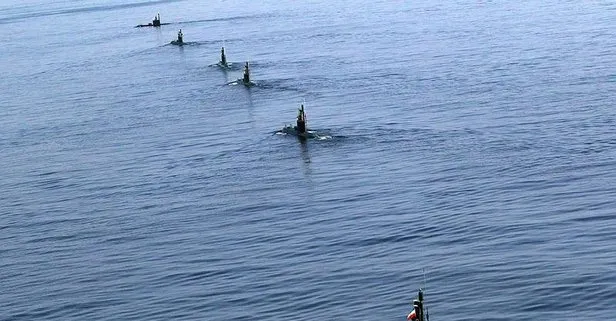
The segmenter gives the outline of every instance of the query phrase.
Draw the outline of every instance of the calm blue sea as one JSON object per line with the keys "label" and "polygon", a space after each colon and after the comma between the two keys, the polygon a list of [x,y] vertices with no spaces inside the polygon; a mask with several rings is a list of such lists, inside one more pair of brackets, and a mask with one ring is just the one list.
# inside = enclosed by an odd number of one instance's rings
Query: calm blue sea
{"label": "calm blue sea", "polygon": [[[430,320],[616,320],[616,2],[611,0],[581,1],[553,0],[538,1],[282,0],[147,1],[143,0],[3,0],[0,11],[0,320],[258,320],[263,321],[404,320],[418,288],[425,286]],[[309,127],[331,138],[304,142],[275,132],[295,119],[298,106],[305,101]],[[244,62],[250,60],[255,88],[234,85]],[[234,68],[227,71],[214,67],[223,43]],[[158,12],[166,25],[159,28],[133,28],[150,21]],[[187,46],[169,45],[181,27]]]}

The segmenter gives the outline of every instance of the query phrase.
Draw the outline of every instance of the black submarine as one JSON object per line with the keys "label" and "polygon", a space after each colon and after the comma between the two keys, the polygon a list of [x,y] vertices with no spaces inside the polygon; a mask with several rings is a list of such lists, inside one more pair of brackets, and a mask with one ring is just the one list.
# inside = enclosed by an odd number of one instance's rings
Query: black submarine
{"label": "black submarine", "polygon": [[173,41],[171,41],[171,44],[180,46],[184,45],[183,36],[182,30],[180,29],[178,33],[177,39]]}
{"label": "black submarine", "polygon": [[296,136],[303,139],[310,138],[316,138],[319,136],[315,132],[308,130],[307,125],[307,119],[303,103],[298,111],[298,115],[296,121],[296,126],[289,125],[284,127],[281,132],[286,134]]}
{"label": "black submarine", "polygon": [[159,27],[163,25],[167,25],[170,23],[161,23],[160,13],[158,13],[154,18],[152,22],[147,24],[142,24],[135,26],[138,27]]}
{"label": "black submarine", "polygon": [[255,85],[255,83],[250,80],[250,72],[249,63],[247,62],[246,61],[245,66],[242,80],[242,84],[247,87],[251,87]]}
{"label": "black submarine", "polygon": [[221,49],[221,56],[220,60],[217,65],[223,68],[229,68],[229,66],[226,57],[224,45],[223,45]]}

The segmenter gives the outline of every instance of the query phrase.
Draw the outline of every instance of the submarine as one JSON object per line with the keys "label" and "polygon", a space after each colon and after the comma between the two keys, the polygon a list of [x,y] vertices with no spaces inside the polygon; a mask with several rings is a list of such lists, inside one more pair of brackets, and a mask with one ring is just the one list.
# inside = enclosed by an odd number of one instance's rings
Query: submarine
{"label": "submarine", "polygon": [[160,13],[158,13],[154,18],[152,22],[144,25],[144,24],[137,25],[136,27],[159,27],[163,25],[167,25],[170,23],[161,23]]}
{"label": "submarine", "polygon": [[283,133],[305,139],[308,138],[318,138],[318,135],[314,132],[307,129],[307,119],[303,103],[298,111],[298,115],[296,121],[296,126],[289,125],[285,126],[281,131]]}
{"label": "submarine", "polygon": [[242,80],[242,84],[247,87],[251,87],[255,85],[255,83],[250,80],[250,73],[249,64],[247,61],[245,64],[244,72]]}
{"label": "submarine", "polygon": [[221,56],[220,60],[217,65],[223,68],[229,68],[229,65],[226,58],[225,50],[224,45],[223,45],[221,49]]}
{"label": "submarine", "polygon": [[176,45],[180,46],[184,45],[183,38],[183,34],[181,28],[178,33],[177,39],[171,42],[172,45]]}

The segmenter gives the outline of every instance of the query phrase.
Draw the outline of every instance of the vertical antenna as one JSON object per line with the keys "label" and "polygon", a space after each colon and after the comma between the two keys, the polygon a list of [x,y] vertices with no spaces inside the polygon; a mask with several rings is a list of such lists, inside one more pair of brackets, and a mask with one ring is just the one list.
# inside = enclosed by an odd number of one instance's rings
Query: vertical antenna
{"label": "vertical antenna", "polygon": [[[425,293],[427,289],[426,276],[426,274],[425,269],[422,268],[423,275],[424,281],[423,279],[424,285],[424,296],[425,298]],[[426,315],[426,321],[429,321],[429,316],[428,309],[427,305],[423,305],[423,303],[421,304],[425,307]]]}

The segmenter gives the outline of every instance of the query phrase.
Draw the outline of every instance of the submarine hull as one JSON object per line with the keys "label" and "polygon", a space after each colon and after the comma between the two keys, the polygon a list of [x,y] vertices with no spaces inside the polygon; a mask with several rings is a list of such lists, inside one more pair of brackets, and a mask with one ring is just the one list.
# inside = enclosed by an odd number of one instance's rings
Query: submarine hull
{"label": "submarine hull", "polygon": [[162,23],[154,25],[155,24],[149,23],[147,24],[142,24],[135,26],[135,28],[148,27],[159,27],[163,25],[168,25],[171,23]]}
{"label": "submarine hull", "polygon": [[280,131],[283,133],[301,138],[316,138],[318,137],[315,133],[308,130],[304,131],[306,132],[301,132],[297,130],[297,127],[287,126]]}

